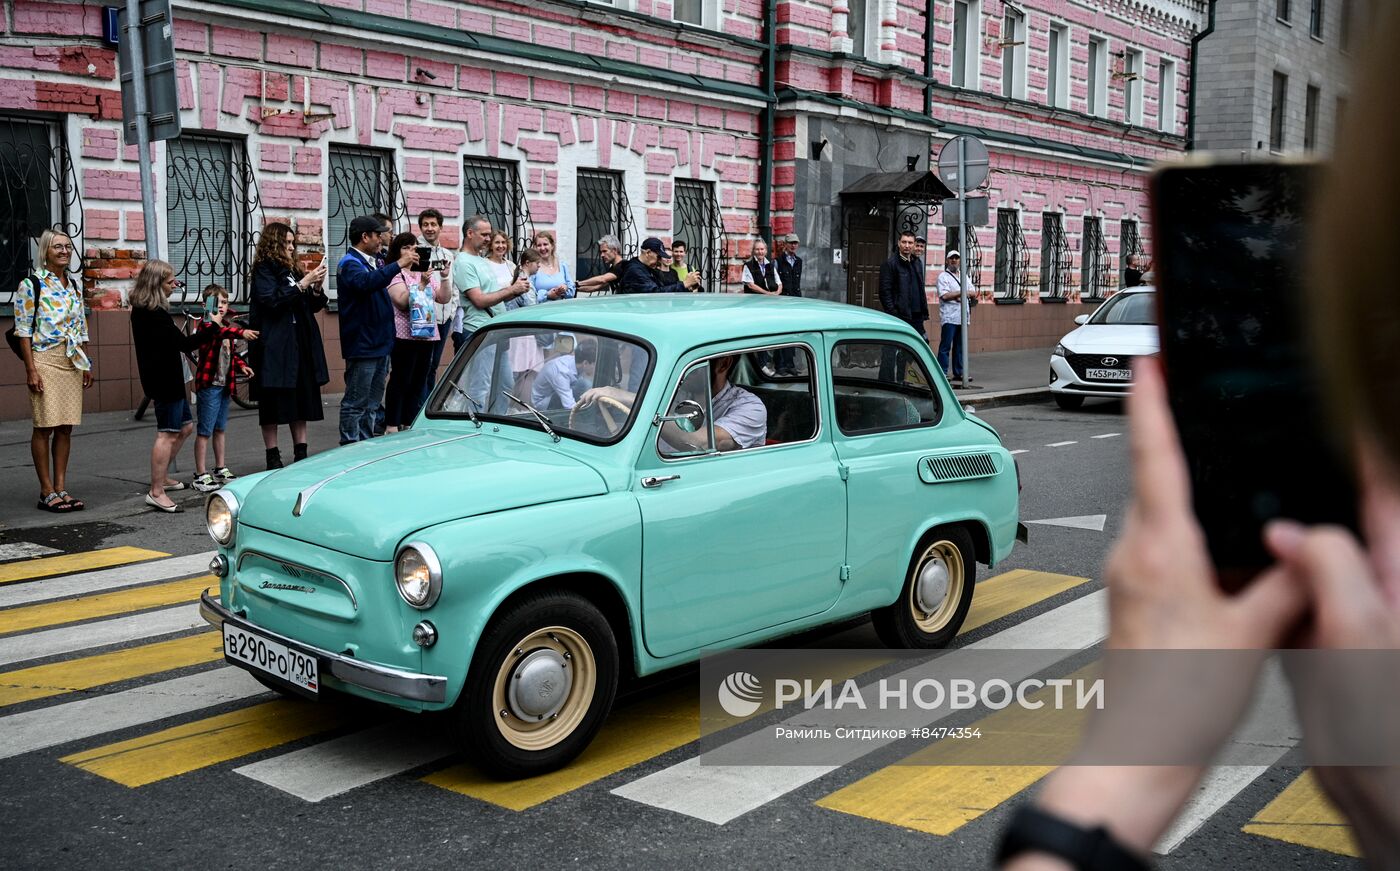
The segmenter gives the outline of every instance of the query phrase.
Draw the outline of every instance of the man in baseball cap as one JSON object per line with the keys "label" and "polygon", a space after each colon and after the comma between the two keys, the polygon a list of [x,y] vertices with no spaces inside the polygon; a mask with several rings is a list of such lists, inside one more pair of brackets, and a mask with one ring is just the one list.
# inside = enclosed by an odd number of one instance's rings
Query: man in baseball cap
{"label": "man in baseball cap", "polygon": [[662,255],[667,252],[665,244],[658,237],[648,237],[642,242],[637,256],[621,264],[615,291],[620,294],[665,292],[679,292],[689,289],[699,282],[699,273],[688,274],[685,282],[681,282],[674,271],[660,268]]}
{"label": "man in baseball cap", "polygon": [[961,300],[964,294],[972,290],[971,284],[960,270],[960,253],[956,250],[950,250],[945,256],[945,267],[937,282],[941,324],[940,339],[937,356],[946,375],[951,375],[957,386],[964,386],[961,345],[963,341]]}

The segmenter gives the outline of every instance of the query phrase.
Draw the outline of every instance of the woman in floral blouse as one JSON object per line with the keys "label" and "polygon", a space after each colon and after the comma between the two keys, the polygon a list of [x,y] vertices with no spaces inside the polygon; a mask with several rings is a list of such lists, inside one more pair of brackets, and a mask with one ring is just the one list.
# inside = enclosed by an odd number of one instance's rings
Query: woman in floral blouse
{"label": "woman in floral blouse", "polygon": [[30,394],[33,425],[31,452],[40,487],[38,509],[54,512],[81,510],[85,504],[66,492],[66,471],[70,452],[72,427],[81,423],[83,399],[82,391],[93,384],[92,363],[85,350],[89,337],[81,285],[67,273],[75,252],[71,238],[60,232],[47,229],[39,239],[36,273],[22,280],[14,296],[15,333],[19,340]]}

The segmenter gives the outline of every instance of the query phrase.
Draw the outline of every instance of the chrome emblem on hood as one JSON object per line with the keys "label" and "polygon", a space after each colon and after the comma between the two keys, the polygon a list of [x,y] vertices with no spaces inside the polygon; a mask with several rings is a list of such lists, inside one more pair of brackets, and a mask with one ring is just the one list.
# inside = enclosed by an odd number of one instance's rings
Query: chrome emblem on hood
{"label": "chrome emblem on hood", "polygon": [[1117,357],[1103,357],[1100,365],[1111,368],[1115,368],[1119,366],[1120,361]]}

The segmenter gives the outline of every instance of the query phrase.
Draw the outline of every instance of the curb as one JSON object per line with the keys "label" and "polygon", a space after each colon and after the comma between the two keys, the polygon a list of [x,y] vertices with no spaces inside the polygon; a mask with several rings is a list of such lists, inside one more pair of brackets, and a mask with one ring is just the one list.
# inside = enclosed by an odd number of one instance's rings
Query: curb
{"label": "curb", "polygon": [[955,391],[955,395],[964,407],[976,409],[1041,403],[1051,400],[1051,392],[1048,386],[999,391],[978,395],[970,395],[964,392]]}

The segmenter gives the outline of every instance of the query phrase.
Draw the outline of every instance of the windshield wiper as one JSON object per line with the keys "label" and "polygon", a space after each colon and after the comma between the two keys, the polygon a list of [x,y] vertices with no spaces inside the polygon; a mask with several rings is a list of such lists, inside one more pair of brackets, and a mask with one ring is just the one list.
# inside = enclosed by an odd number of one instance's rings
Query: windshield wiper
{"label": "windshield wiper", "polygon": [[561,442],[561,438],[554,430],[544,414],[529,403],[517,397],[508,391],[502,391],[505,396],[527,410],[536,418],[543,428],[552,438],[555,443]]}
{"label": "windshield wiper", "polygon": [[472,408],[472,406],[480,407],[479,403],[465,391],[453,381],[446,381],[447,385],[468,401],[466,408],[466,412],[470,420],[479,428],[483,425]]}

